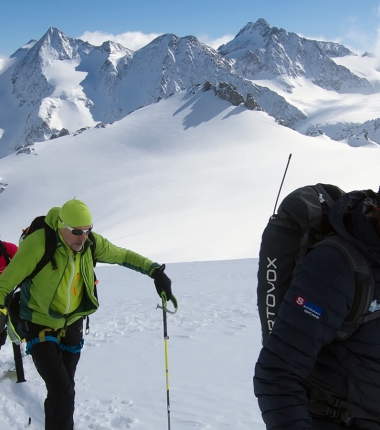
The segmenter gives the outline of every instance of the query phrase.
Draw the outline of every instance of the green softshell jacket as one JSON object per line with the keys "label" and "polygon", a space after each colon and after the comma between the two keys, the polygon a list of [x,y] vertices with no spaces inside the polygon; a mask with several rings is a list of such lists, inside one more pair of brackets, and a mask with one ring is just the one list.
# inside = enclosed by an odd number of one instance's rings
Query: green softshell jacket
{"label": "green softshell jacket", "polygon": [[[58,233],[56,234],[57,246],[54,256],[58,268],[54,270],[50,262],[32,279],[27,278],[33,271],[45,252],[45,232],[43,228],[29,235],[20,243],[18,251],[0,277],[0,304],[4,304],[6,296],[12,291],[14,287],[21,283],[20,317],[37,324],[56,329],[72,324],[82,316],[88,315],[96,311],[99,305],[96,295],[94,280],[93,262],[90,247],[89,239],[85,242],[80,261],[80,271],[84,282],[82,299],[76,310],[67,315],[63,315],[50,308],[69,262],[69,249],[62,243]],[[98,262],[113,264],[117,264],[150,276],[159,265],[144,257],[129,250],[115,246],[99,234],[93,233],[96,241],[95,257]],[[58,225],[58,215],[60,208],[56,207],[51,209],[46,216],[45,221],[52,228],[57,231]]]}

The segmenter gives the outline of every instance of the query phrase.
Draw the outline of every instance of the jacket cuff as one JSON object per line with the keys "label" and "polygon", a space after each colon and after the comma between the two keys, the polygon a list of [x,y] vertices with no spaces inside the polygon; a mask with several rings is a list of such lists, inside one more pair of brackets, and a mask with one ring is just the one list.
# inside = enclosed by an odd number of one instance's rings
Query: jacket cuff
{"label": "jacket cuff", "polygon": [[153,275],[154,270],[161,267],[161,265],[157,263],[153,263],[150,267],[148,271],[149,276],[152,278],[152,273]]}

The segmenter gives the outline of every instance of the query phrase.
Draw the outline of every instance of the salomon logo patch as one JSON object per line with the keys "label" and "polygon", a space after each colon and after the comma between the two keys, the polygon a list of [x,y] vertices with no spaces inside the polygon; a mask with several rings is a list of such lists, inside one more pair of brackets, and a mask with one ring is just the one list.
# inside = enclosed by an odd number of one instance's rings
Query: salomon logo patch
{"label": "salomon logo patch", "polygon": [[297,296],[296,301],[295,299],[296,304],[304,308],[304,312],[312,316],[317,319],[319,319],[323,312],[323,309],[308,301],[300,296]]}

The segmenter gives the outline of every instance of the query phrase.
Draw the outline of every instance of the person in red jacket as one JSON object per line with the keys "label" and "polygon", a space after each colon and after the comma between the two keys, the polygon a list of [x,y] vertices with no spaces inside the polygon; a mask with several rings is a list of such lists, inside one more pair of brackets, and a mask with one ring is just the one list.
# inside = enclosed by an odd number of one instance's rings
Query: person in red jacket
{"label": "person in red jacket", "polygon": [[4,270],[5,268],[9,263],[16,253],[18,248],[15,244],[9,242],[1,241],[0,242],[0,275]]}
{"label": "person in red jacket", "polygon": [[[3,271],[4,271],[6,267],[17,252],[18,248],[15,244],[9,242],[1,241],[0,239],[0,276]],[[0,334],[0,349],[5,344],[7,336],[7,332],[6,327]]]}

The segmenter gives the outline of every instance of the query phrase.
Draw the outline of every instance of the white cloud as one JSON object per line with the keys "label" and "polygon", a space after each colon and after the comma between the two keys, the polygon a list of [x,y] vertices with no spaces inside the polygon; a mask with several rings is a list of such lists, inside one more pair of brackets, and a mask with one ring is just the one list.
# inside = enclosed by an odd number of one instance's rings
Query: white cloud
{"label": "white cloud", "polygon": [[[146,34],[139,31],[133,32],[126,32],[121,34],[115,35],[111,33],[107,33],[100,31],[87,31],[77,37],[84,41],[86,41],[95,46],[99,46],[106,41],[113,41],[122,45],[132,50],[136,50],[141,48],[162,34],[156,33],[152,33]],[[235,36],[231,34],[227,34],[216,39],[212,39],[207,35],[202,35],[197,38],[203,43],[215,49],[228,42],[234,38]]]}
{"label": "white cloud", "polygon": [[341,37],[333,38],[335,39],[330,38],[330,39],[325,37],[324,35],[313,36],[307,35],[309,36],[297,32],[296,34],[300,37],[307,38],[305,39],[320,41],[327,42],[342,43],[342,39]]}
{"label": "white cloud", "polygon": [[95,46],[100,46],[103,42],[107,41],[111,41],[119,43],[125,47],[135,51],[136,50],[141,48],[149,43],[161,34],[153,33],[145,34],[139,31],[133,32],[126,32],[121,34],[115,35],[111,33],[107,33],[99,31],[89,32],[91,31],[87,31],[77,38],[86,41]]}
{"label": "white cloud", "polygon": [[380,57],[380,28],[378,28],[377,31],[377,36],[375,41],[374,42],[374,46],[372,50],[372,52],[376,54],[376,56]]}
{"label": "white cloud", "polygon": [[221,45],[225,44],[230,41],[236,36],[231,34],[227,34],[225,35],[215,39],[210,39],[208,35],[201,35],[197,38],[203,43],[215,49],[218,49]]}
{"label": "white cloud", "polygon": [[11,59],[11,58],[0,55],[0,73],[4,72],[13,62],[14,60]]}

